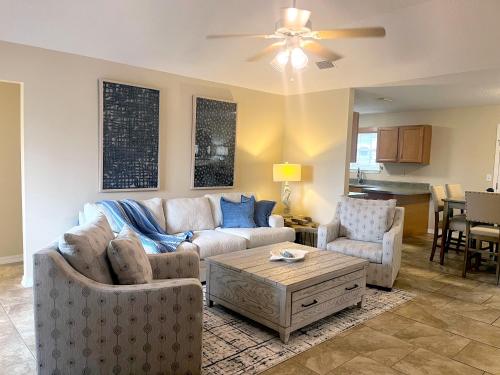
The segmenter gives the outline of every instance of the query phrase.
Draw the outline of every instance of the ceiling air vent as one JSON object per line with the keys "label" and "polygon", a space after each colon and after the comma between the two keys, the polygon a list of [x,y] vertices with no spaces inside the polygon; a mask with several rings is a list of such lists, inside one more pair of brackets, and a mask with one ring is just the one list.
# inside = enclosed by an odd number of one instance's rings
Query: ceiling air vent
{"label": "ceiling air vent", "polygon": [[325,69],[330,69],[335,67],[334,63],[332,61],[328,61],[326,60],[324,61],[320,61],[316,62],[317,67],[322,70]]}

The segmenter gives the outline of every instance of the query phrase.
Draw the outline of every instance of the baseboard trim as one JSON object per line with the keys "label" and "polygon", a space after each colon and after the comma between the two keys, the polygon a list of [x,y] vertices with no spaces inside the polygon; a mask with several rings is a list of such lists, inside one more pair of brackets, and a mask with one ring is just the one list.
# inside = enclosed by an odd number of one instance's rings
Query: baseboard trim
{"label": "baseboard trim", "polygon": [[23,287],[28,288],[33,286],[33,280],[25,275],[24,275],[22,279],[21,284]]}
{"label": "baseboard trim", "polygon": [[0,257],[0,264],[6,264],[22,262],[23,260],[23,255],[21,254],[19,255]]}

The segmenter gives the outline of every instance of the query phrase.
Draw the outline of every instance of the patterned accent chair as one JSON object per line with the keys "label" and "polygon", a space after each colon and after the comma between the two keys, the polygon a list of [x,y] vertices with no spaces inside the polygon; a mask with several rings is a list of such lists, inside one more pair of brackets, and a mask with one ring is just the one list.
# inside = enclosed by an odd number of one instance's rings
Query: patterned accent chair
{"label": "patterned accent chair", "polygon": [[[391,289],[400,269],[401,261],[403,228],[404,222],[404,208],[395,206],[395,201],[393,201],[392,212],[390,205],[381,200],[367,200],[346,198],[337,205],[335,217],[331,223],[318,226],[318,249],[334,251],[368,260],[369,264],[367,272],[367,284],[378,286],[384,288]],[[355,206],[348,217],[342,214],[342,206],[350,203]],[[387,210],[380,211],[382,206],[387,206]]]}
{"label": "patterned accent chair", "polygon": [[189,252],[148,255],[155,279],[151,284],[125,285],[112,285],[102,284],[89,279],[72,268],[58,251],[57,244],[35,253],[34,258],[34,286],[36,353],[39,374],[139,374],[143,373],[158,374],[199,374],[201,369],[202,318],[203,304],[202,288],[199,279],[199,259],[197,253]]}

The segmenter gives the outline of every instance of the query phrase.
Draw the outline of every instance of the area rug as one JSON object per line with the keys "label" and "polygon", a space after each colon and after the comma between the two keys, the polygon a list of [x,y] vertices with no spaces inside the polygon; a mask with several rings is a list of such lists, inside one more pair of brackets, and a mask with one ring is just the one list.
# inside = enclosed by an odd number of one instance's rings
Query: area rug
{"label": "area rug", "polygon": [[390,292],[367,288],[365,303],[363,308],[351,307],[303,328],[291,334],[288,344],[283,344],[275,332],[261,325],[216,304],[211,308],[204,307],[203,351],[202,374],[244,374],[248,375],[257,374],[310,348],[337,335],[342,332],[393,308],[413,299],[415,295],[402,290],[394,289]]}

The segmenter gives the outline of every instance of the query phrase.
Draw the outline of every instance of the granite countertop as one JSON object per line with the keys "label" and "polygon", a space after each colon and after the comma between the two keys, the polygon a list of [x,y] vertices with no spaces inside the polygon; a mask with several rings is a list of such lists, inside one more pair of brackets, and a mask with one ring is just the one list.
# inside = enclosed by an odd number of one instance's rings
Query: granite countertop
{"label": "granite countertop", "polygon": [[361,188],[363,193],[367,193],[371,192],[378,193],[383,193],[397,195],[411,195],[430,194],[430,187],[428,183],[416,183],[402,182],[388,181],[370,180],[366,180],[361,184],[358,183],[356,179],[350,179],[349,186],[352,187]]}

